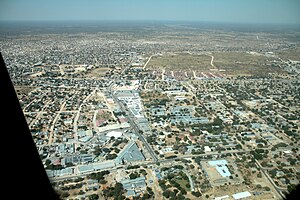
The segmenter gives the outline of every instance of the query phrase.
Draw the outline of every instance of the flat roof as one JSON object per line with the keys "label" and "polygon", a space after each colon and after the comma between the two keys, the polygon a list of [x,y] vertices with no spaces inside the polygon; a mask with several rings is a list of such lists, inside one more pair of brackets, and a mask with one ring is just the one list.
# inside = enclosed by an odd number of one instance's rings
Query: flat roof
{"label": "flat roof", "polygon": [[209,164],[210,165],[214,167],[215,167],[219,174],[223,177],[227,177],[231,176],[231,174],[229,170],[226,165],[227,165],[227,161],[225,160],[213,160],[215,161],[210,161],[208,162]]}
{"label": "flat roof", "polygon": [[89,140],[93,137],[89,136],[85,136],[81,138],[79,138],[79,141],[84,142],[90,141]]}
{"label": "flat roof", "polygon": [[222,177],[227,177],[231,176],[231,173],[230,173],[228,168],[225,166],[216,166],[216,169]]}
{"label": "flat roof", "polygon": [[73,174],[73,169],[71,168],[64,168],[66,169],[56,170],[46,170],[47,175],[50,177],[61,176],[66,175]]}
{"label": "flat roof", "polygon": [[106,134],[107,137],[113,137],[118,138],[122,136],[122,132],[116,131],[112,131]]}
{"label": "flat roof", "polygon": [[215,198],[214,200],[220,200],[229,199],[229,195],[224,195],[226,196],[216,197]]}
{"label": "flat roof", "polygon": [[141,188],[146,187],[145,178],[146,177],[139,177],[135,179],[125,180],[121,181],[122,185],[123,185],[124,189],[128,190],[137,188]]}
{"label": "flat roof", "polygon": [[244,198],[252,196],[251,195],[251,193],[247,191],[238,193],[232,195],[235,200]]}
{"label": "flat roof", "polygon": [[111,168],[115,167],[115,165],[114,161],[108,161],[104,162],[98,163],[93,164],[93,167],[95,170],[99,170]]}
{"label": "flat roof", "polygon": [[126,195],[126,197],[135,196],[136,194],[134,190],[127,190]]}
{"label": "flat roof", "polygon": [[123,148],[125,149],[122,149],[118,156],[115,160],[116,163],[118,164],[122,163],[122,160],[124,160],[128,162],[137,161],[145,160],[145,158],[143,154],[139,149],[136,143],[132,140],[131,140],[128,145]]}
{"label": "flat roof", "polygon": [[78,169],[79,173],[83,173],[93,171],[94,170],[92,165],[85,165],[81,166],[78,166]]}
{"label": "flat roof", "polygon": [[228,164],[226,160],[215,160],[211,161],[208,161],[209,165],[214,166],[220,165],[224,165]]}
{"label": "flat roof", "polygon": [[211,152],[211,148],[208,146],[204,146],[204,151],[207,152]]}

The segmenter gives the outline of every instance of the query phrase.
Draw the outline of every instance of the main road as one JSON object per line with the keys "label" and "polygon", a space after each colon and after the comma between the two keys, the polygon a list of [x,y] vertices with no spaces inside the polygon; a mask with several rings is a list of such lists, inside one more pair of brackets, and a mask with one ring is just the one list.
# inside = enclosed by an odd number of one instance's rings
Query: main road
{"label": "main road", "polygon": [[[135,133],[138,137],[143,143],[145,147],[148,151],[152,158],[154,162],[158,161],[158,159],[155,153],[148,143],[144,137],[140,132],[140,130],[137,125],[133,118],[132,113],[124,106],[122,102],[120,102],[118,98],[114,95],[112,88],[112,87],[115,82],[115,80],[111,80],[113,81],[108,85],[108,90],[110,94],[118,106],[121,108],[122,112],[125,112],[127,115],[128,122],[129,122]],[[122,74],[124,74],[130,67],[131,66],[127,66],[121,73]],[[151,55],[144,67],[146,67],[146,66],[152,57]]]}
{"label": "main road", "polygon": [[[190,155],[192,154],[186,155],[182,155],[175,158],[163,159],[162,159],[155,161],[143,161],[135,162],[130,164],[124,165],[116,165],[116,166],[109,169],[104,169],[112,172],[117,170],[120,168],[125,168],[132,164],[133,165],[145,165],[149,166],[150,165],[157,164],[157,162],[162,163],[160,164],[167,163],[178,162],[177,160],[181,159],[192,158],[209,156],[218,155],[218,156],[230,153],[246,153],[251,151],[249,150],[233,150],[231,151],[227,151],[219,153],[220,152],[209,152],[209,153]],[[52,183],[53,182],[60,181],[72,178],[76,178],[85,176],[89,174],[95,173],[98,171],[92,171],[82,174],[74,174],[63,176],[54,177],[50,179]],[[208,158],[204,158],[205,161]],[[104,171],[102,170],[97,170],[100,171]]]}
{"label": "main road", "polygon": [[122,102],[120,102],[118,98],[114,95],[111,88],[112,87],[112,83],[109,87],[109,90],[111,95],[116,103],[121,109],[122,111],[126,113],[128,121],[133,129],[135,134],[139,137],[140,141],[142,141],[146,149],[147,149],[151,156],[154,161],[158,161],[158,159],[155,153],[148,143],[144,137],[140,132],[140,130],[137,125],[133,118],[135,117],[131,115],[133,114],[124,106]]}

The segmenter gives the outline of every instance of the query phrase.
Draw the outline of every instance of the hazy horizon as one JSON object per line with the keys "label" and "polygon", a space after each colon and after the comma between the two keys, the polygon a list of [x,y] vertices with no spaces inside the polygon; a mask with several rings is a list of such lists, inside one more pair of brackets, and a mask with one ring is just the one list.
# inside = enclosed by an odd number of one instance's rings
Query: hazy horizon
{"label": "hazy horizon", "polygon": [[61,1],[57,0],[50,1],[40,0],[29,0],[25,1],[17,0],[4,0],[0,2],[0,21],[174,21],[193,22],[234,23],[251,24],[255,23],[260,24],[300,24],[300,1],[294,0],[253,0],[249,1],[227,0],[184,0],[166,0],[162,1],[156,0],[149,1],[133,0],[95,1],[97,0],[81,1],[77,0],[69,1],[65,0]]}
{"label": "hazy horizon", "polygon": [[55,20],[47,21],[0,21],[0,34],[16,34],[23,33],[21,34],[34,33],[56,33],[95,32],[104,32],[108,31],[117,32],[140,32],[154,30],[175,30],[206,31],[212,30],[242,32],[256,32],[283,33],[281,32],[289,33],[300,32],[300,24],[281,24],[267,23],[263,24],[247,23],[219,22],[182,21],[152,20],[65,20],[53,21]]}

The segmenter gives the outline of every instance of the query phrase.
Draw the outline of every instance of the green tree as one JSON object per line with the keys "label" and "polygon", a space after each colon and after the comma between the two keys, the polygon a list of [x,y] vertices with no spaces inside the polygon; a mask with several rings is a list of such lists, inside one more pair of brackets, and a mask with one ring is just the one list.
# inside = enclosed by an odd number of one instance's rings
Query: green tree
{"label": "green tree", "polygon": [[51,164],[51,162],[48,158],[45,162],[45,163],[47,166]]}
{"label": "green tree", "polygon": [[199,192],[198,191],[196,192],[193,191],[192,194],[193,195],[197,197],[199,197],[203,195]]}
{"label": "green tree", "polygon": [[257,184],[256,187],[256,189],[261,189],[263,187],[259,184]]}
{"label": "green tree", "polygon": [[141,176],[137,173],[132,173],[129,175],[130,179],[135,179]]}
{"label": "green tree", "polygon": [[169,190],[165,190],[163,193],[163,196],[167,198],[171,197],[170,196],[170,191]]}
{"label": "green tree", "polygon": [[88,196],[89,200],[98,200],[99,198],[100,197],[96,194],[91,194],[93,195]]}

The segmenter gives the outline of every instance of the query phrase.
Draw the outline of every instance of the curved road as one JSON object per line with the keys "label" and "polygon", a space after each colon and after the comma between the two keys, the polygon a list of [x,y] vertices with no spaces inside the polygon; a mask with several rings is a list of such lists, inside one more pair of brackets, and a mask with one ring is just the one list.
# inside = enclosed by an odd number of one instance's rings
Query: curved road
{"label": "curved road", "polygon": [[212,67],[218,70],[220,69],[213,64],[214,58],[214,56],[209,54],[204,54],[211,57],[211,62],[210,63]]}

